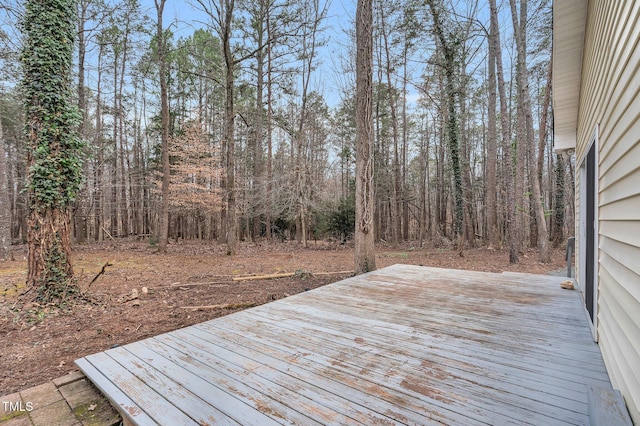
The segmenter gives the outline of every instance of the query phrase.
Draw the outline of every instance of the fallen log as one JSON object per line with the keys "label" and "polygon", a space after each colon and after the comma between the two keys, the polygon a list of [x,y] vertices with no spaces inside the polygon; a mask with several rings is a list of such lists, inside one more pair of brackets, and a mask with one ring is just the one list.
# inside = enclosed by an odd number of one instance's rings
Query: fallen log
{"label": "fallen log", "polygon": [[198,310],[211,309],[226,309],[230,310],[233,309],[248,308],[256,306],[258,304],[251,302],[253,303],[247,303],[225,304],[210,305],[194,306],[181,306],[182,309]]}
{"label": "fallen log", "polygon": [[259,275],[239,277],[235,277],[231,280],[236,281],[259,280],[264,279],[269,279],[282,278],[291,277],[296,275],[296,271],[291,273],[280,273],[263,275]]}
{"label": "fallen log", "polygon": [[207,286],[226,287],[230,286],[228,281],[215,281],[213,282],[207,282],[185,283],[174,283],[166,285],[159,286],[156,288],[175,288],[195,286]]}
{"label": "fallen log", "polygon": [[348,274],[352,274],[355,272],[352,270],[348,271],[344,271],[328,272],[320,272],[312,273],[310,274],[314,276],[331,275],[339,275]]}

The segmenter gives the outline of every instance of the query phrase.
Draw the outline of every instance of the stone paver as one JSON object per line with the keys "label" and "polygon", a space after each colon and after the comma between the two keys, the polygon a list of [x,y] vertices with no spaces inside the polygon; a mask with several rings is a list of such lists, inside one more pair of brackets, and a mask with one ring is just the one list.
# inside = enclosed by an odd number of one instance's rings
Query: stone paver
{"label": "stone paver", "polygon": [[53,425],[62,426],[76,426],[81,424],[76,418],[65,400],[61,400],[36,410],[29,413],[34,426],[49,426]]}
{"label": "stone paver", "polygon": [[19,417],[13,418],[9,420],[0,422],[3,426],[32,426],[32,424],[30,420],[28,415],[24,415]]}
{"label": "stone paver", "polygon": [[86,379],[83,373],[79,371],[75,371],[55,379],[51,382],[57,387],[60,388],[68,384],[75,382],[79,380]]}
{"label": "stone paver", "polygon": [[27,411],[30,407],[26,405],[24,401],[21,399],[20,394],[17,392],[0,398],[0,423],[4,426],[4,423],[11,421],[11,424],[20,424],[22,417],[28,418]]}
{"label": "stone paver", "polygon": [[95,388],[89,384],[87,379],[83,378],[83,379],[67,384],[59,388],[60,392],[67,401],[72,409],[84,403],[89,402],[92,397],[95,397]]}
{"label": "stone paver", "polygon": [[48,382],[41,385],[20,392],[20,395],[25,403],[30,403],[34,410],[42,408],[59,401],[63,400],[63,397],[52,382]]}
{"label": "stone paver", "polygon": [[74,409],[75,416],[80,420],[84,426],[110,426],[119,425],[121,421],[121,417],[114,408],[110,405],[106,399],[103,398],[99,400],[95,400],[89,405],[85,404]]}
{"label": "stone paver", "polygon": [[121,424],[121,417],[117,412],[100,393],[85,377],[81,372],[77,371],[41,385],[8,395],[0,397],[0,426],[113,426]]}

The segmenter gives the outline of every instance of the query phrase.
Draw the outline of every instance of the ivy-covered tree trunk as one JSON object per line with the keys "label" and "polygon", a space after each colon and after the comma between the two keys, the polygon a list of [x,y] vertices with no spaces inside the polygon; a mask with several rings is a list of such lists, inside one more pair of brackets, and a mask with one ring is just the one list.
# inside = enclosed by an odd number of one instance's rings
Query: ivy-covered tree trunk
{"label": "ivy-covered tree trunk", "polygon": [[460,161],[460,127],[456,107],[458,91],[455,82],[455,74],[457,70],[456,57],[459,53],[455,50],[461,45],[458,36],[452,33],[448,37],[445,33],[445,25],[441,18],[439,7],[432,0],[428,2],[434,23],[434,31],[440,43],[444,58],[442,65],[445,72],[445,91],[447,107],[447,117],[446,130],[454,187],[454,206],[453,229],[454,237],[458,241],[460,253],[462,256],[463,240],[464,200],[461,168]]}
{"label": "ivy-covered tree trunk", "polygon": [[81,180],[81,162],[79,156],[82,143],[76,132],[79,115],[71,100],[71,77],[72,57],[76,33],[76,3],[71,0],[52,0],[47,2],[27,1],[23,25],[25,40],[22,56],[25,109],[25,129],[28,148],[28,204],[29,208],[28,225],[28,266],[27,287],[36,290],[36,300],[46,302],[63,300],[75,290],[71,260],[69,209],[78,191]]}
{"label": "ivy-covered tree trunk", "polygon": [[552,230],[553,248],[558,248],[564,240],[565,208],[565,161],[562,154],[558,154],[556,158],[555,176],[554,187],[555,200],[553,212],[554,211]]}

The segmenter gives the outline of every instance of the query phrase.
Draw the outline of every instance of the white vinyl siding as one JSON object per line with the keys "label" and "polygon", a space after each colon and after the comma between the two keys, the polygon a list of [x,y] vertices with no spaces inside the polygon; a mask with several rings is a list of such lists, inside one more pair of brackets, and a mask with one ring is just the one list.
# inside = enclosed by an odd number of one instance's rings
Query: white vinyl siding
{"label": "white vinyl siding", "polygon": [[[640,160],[640,23],[640,1],[590,0],[587,14],[576,147],[576,159],[582,159],[591,140],[594,128],[598,125],[598,227],[599,231],[598,272],[598,338],[606,365],[615,387],[620,389],[635,422],[640,425]],[[582,201],[577,199],[577,208]],[[578,187],[576,194],[581,195]]]}

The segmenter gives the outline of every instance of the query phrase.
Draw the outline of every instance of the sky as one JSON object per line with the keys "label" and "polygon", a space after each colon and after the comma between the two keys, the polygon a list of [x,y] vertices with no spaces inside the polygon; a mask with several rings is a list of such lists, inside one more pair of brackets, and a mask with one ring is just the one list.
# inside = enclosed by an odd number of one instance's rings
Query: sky
{"label": "sky", "polygon": [[[346,56],[347,48],[350,42],[345,30],[352,26],[355,14],[356,0],[320,0],[328,3],[328,11],[324,26],[327,30],[322,34],[326,39],[326,44],[319,49],[317,63],[319,67],[311,82],[311,89],[323,93],[328,104],[332,107],[336,106],[340,100],[339,95],[344,84],[345,76],[340,70],[340,62],[342,57]],[[205,27],[209,17],[191,4],[197,4],[196,0],[185,1],[173,0],[167,0],[163,18],[165,27],[170,26],[176,38],[189,36],[195,29]],[[19,30],[15,24],[19,19],[18,15],[7,10],[21,10],[20,0],[0,0],[0,30],[4,30],[11,35],[0,43],[11,43],[11,51],[19,48],[16,43],[19,39],[19,35],[14,33]],[[147,16],[150,27],[156,19],[156,13],[154,0],[139,0],[143,14]],[[0,86],[6,83],[0,80]]]}
{"label": "sky", "polygon": [[[324,23],[325,30],[322,36],[326,38],[326,44],[320,48],[317,63],[319,68],[314,74],[311,82],[313,90],[323,93],[329,106],[334,108],[340,101],[340,95],[347,84],[348,77],[344,72],[344,62],[348,56],[348,50],[351,43],[347,31],[352,29],[356,6],[356,0],[318,0],[328,2],[328,10],[327,17]],[[197,4],[196,0],[183,1],[175,0],[167,0],[165,7],[164,19],[165,27],[170,25],[176,37],[187,37],[197,28],[205,27],[209,17],[191,4]],[[154,0],[139,0],[144,14],[149,17],[148,22],[151,27],[155,19],[155,9]],[[2,8],[6,5],[18,4],[19,0],[0,0],[0,26],[7,22],[11,22],[16,20],[15,16],[11,16]],[[503,3],[500,8],[504,12],[501,18],[503,29],[503,38],[511,26],[507,8]],[[485,1],[480,1],[477,19],[483,22],[488,20],[488,6]],[[461,14],[468,13],[465,0],[452,0],[462,12]],[[417,73],[421,72],[424,64],[414,64]],[[417,93],[410,93],[410,98],[414,100],[418,97]],[[9,41],[18,39],[18,37],[10,37]],[[415,80],[419,80],[418,74]]]}
{"label": "sky", "polygon": [[[356,0],[325,0],[328,4],[328,11],[324,26],[326,30],[323,36],[327,38],[326,45],[320,48],[318,59],[319,67],[311,82],[312,89],[323,93],[327,102],[330,107],[335,107],[340,101],[341,88],[344,84],[344,74],[340,72],[340,58],[346,54],[347,47],[350,42],[346,32],[353,24],[353,20],[355,16]],[[166,26],[171,24],[171,28],[177,38],[182,37],[188,37],[195,29],[205,27],[209,18],[206,14],[188,2],[173,0],[167,0],[163,20]],[[153,22],[156,14],[154,0],[140,0],[142,8]]]}

